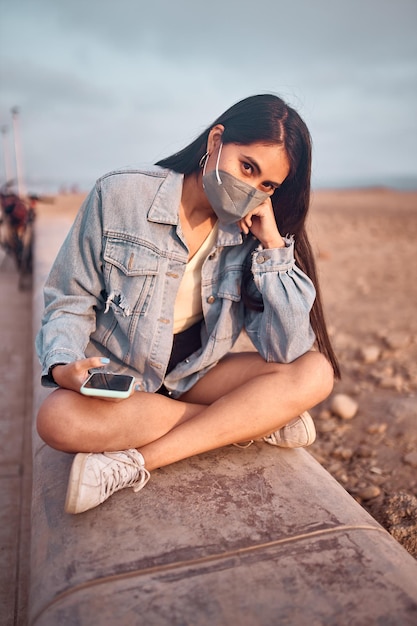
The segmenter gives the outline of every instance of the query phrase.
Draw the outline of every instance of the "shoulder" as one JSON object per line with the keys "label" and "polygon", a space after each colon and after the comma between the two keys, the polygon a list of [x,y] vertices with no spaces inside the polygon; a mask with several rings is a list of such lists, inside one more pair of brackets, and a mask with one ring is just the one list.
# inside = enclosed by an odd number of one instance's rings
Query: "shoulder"
{"label": "shoulder", "polygon": [[148,186],[153,187],[158,186],[171,176],[177,174],[170,170],[162,168],[158,166],[152,166],[145,168],[137,168],[127,167],[109,171],[96,180],[96,187],[107,190],[127,187]]}
{"label": "shoulder", "polygon": [[177,213],[182,190],[183,175],[172,170],[154,166],[146,168],[126,168],[115,170],[103,175],[97,180],[95,190],[106,228],[115,228],[120,226],[123,219],[130,220],[142,220],[147,219],[169,223],[177,223]]}
{"label": "shoulder", "polygon": [[114,201],[116,197],[131,201],[135,198],[141,197],[145,204],[161,192],[163,196],[177,196],[182,187],[183,175],[172,170],[159,167],[160,166],[152,166],[145,168],[124,168],[108,172],[99,178],[96,182],[95,189],[104,201],[104,198]]}

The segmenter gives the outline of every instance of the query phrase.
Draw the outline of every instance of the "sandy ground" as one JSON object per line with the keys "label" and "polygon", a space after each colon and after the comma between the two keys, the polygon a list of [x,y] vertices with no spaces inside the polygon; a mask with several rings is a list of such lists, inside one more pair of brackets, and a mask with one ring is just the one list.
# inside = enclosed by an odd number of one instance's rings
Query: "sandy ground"
{"label": "sandy ground", "polygon": [[[342,380],[337,383],[330,399],[312,412],[316,420],[318,436],[310,451],[379,522],[417,558],[417,223],[417,193],[402,193],[378,189],[362,191],[318,192],[314,194],[309,226],[312,242],[317,255],[327,319],[342,370]],[[331,410],[335,394],[345,394],[358,405],[353,418],[344,419]]]}
{"label": "sandy ground", "polygon": [[[417,557],[417,226],[417,192],[398,192],[382,189],[365,190],[314,191],[308,225],[311,241],[316,254],[327,321],[341,365],[342,380],[336,383],[333,395],[320,406],[312,410],[319,436],[309,450],[356,499],[412,554]],[[43,205],[42,210],[76,212],[84,195],[59,196],[52,205]],[[346,395],[358,407],[352,418],[341,417],[333,407],[334,397],[340,394]]]}

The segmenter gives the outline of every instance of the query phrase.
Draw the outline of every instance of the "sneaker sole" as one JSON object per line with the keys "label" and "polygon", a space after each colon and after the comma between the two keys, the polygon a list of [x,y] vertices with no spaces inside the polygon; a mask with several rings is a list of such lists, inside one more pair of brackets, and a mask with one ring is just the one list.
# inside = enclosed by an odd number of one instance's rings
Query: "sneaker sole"
{"label": "sneaker sole", "polygon": [[68,483],[65,505],[65,511],[70,514],[75,514],[83,512],[83,509],[79,510],[77,505],[78,503],[78,497],[80,482],[80,478],[88,453],[78,453],[73,460]]}

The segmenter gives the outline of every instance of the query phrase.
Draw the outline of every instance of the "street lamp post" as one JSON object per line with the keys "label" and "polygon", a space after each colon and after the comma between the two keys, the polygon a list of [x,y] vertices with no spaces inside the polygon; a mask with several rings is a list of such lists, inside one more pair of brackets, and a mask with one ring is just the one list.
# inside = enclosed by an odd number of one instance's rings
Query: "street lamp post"
{"label": "street lamp post", "polygon": [[3,147],[4,169],[5,179],[6,185],[12,178],[11,166],[10,159],[10,155],[8,141],[8,128],[5,124],[1,127],[1,131],[3,139]]}
{"label": "street lamp post", "polygon": [[19,115],[19,110],[16,106],[11,109],[14,141],[16,174],[18,195],[22,197],[26,195],[26,191],[24,183],[23,176],[21,153],[21,147],[19,129],[19,123],[18,119]]}

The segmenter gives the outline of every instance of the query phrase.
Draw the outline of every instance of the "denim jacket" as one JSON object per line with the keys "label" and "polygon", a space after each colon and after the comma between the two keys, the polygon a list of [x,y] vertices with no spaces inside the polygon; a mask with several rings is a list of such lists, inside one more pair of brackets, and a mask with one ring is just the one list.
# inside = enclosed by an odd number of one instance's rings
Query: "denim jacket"
{"label": "denim jacket", "polygon": [[[146,171],[133,169],[114,171],[100,178],[82,206],[52,267],[44,289],[45,307],[42,325],[36,339],[36,347],[42,366],[42,383],[54,385],[48,371],[53,364],[70,362],[90,356],[101,356],[110,358],[108,370],[134,374],[139,389],[154,393],[163,383],[175,398],[190,388],[231,349],[243,328],[265,361],[289,363],[312,348],[315,338],[310,324],[309,313],[315,297],[314,284],[294,263],[294,242],[287,238],[285,248],[265,249],[251,236],[243,237],[237,225],[219,226],[217,242],[203,262],[201,287],[203,318],[201,334],[202,347],[166,375],[173,339],[173,317],[175,298],[188,258],[188,251],[179,220],[179,208],[182,190],[183,176],[170,170],[154,167]],[[246,309],[241,297],[242,272],[245,262],[251,264],[253,279],[252,288],[263,301],[264,310],[260,312]]]}

